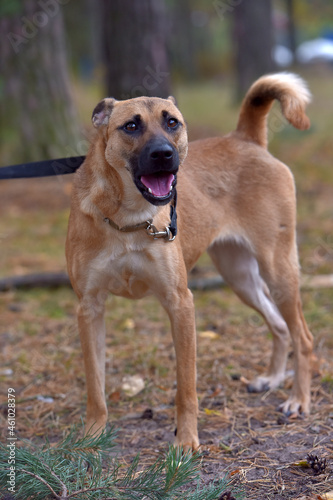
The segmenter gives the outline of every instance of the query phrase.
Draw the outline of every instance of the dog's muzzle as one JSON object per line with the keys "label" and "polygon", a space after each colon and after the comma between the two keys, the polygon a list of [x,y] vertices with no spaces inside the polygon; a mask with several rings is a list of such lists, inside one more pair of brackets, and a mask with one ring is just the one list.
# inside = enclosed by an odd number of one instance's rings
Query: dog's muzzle
{"label": "dog's muzzle", "polygon": [[179,157],[178,152],[174,146],[164,137],[157,137],[150,140],[145,146],[140,153],[137,166],[133,173],[136,186],[147,201],[155,205],[163,205],[168,203],[173,197],[176,184],[176,179],[179,166]]}

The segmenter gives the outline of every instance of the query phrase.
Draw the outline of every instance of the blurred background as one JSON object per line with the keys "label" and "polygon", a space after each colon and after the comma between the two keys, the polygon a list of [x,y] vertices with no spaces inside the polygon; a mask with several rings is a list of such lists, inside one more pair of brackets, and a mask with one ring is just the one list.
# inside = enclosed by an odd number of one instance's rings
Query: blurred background
{"label": "blurred background", "polygon": [[306,75],[310,74],[331,83],[333,71],[333,3],[322,0],[79,0],[1,0],[0,89],[1,112],[0,123],[1,165],[85,153],[88,145],[87,136],[92,108],[102,97],[111,96],[121,99],[145,95],[166,97],[174,93],[190,125],[194,125],[192,138],[229,129],[225,115],[220,114],[222,102],[226,99],[229,107],[235,106],[251,83],[262,74],[278,70],[295,70]]}

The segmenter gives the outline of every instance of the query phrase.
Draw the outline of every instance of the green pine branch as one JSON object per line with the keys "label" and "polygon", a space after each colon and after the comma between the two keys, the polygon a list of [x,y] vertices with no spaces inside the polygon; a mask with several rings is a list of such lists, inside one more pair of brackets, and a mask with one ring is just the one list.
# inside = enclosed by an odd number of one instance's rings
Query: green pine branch
{"label": "green pine branch", "polygon": [[74,427],[62,441],[54,446],[47,441],[42,445],[35,445],[25,440],[15,451],[15,492],[8,491],[9,469],[8,459],[9,455],[8,447],[0,443],[0,491],[4,496],[10,493],[15,500],[54,500],[179,500],[217,500],[222,498],[239,499],[243,498],[241,492],[231,491],[228,479],[224,477],[213,482],[207,486],[203,485],[200,476],[200,470],[202,457],[199,453],[194,455],[190,453],[184,454],[181,449],[170,447],[167,453],[145,470],[141,470],[138,455],[126,471],[114,454],[116,432],[112,429],[104,432],[98,437],[91,436],[79,437],[81,430]]}

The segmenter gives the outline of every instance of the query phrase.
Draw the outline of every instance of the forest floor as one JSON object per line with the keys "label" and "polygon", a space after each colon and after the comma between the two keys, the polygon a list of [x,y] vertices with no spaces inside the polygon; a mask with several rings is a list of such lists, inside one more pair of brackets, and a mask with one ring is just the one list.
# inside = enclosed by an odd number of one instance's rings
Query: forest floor
{"label": "forest floor", "polygon": [[[202,477],[205,483],[228,473],[234,485],[243,487],[248,500],[281,499],[323,499],[333,488],[333,288],[302,290],[304,313],[314,337],[318,363],[313,378],[311,415],[303,419],[286,419],[277,409],[290,392],[291,376],[278,390],[261,394],[248,394],[245,382],[265,371],[271,351],[271,335],[259,315],[242,304],[227,287],[220,290],[194,291],[198,339],[199,434],[203,452]],[[53,442],[59,440],[72,424],[78,424],[85,411],[85,381],[75,315],[77,302],[71,288],[12,290],[0,294],[1,323],[0,328],[0,423],[3,439],[6,435],[6,397],[8,387],[14,388],[17,396],[16,432],[18,437],[36,440],[47,437]],[[136,302],[110,296],[106,307],[107,337],[106,392],[110,423],[118,429],[117,445],[120,459],[127,465],[140,452],[142,466],[152,463],[159,453],[166,450],[174,435],[175,359],[167,316],[152,297]],[[298,192],[298,240],[302,272],[308,275],[333,274],[333,181],[331,131],[333,127],[331,92],[333,73],[320,70],[306,75],[316,99],[308,112],[313,124],[309,132],[299,133],[283,123],[274,107],[270,150],[293,169]],[[71,177],[51,179],[4,181],[0,184],[0,235],[1,249],[0,276],[8,276],[36,272],[65,270],[64,248],[71,186]],[[179,89],[177,97],[188,123],[191,139],[230,131],[236,122],[238,107],[233,105],[228,82]],[[317,475],[303,464],[309,452],[327,460],[326,470]],[[205,254],[194,269],[192,278],[212,276],[216,272]],[[145,388],[135,396],[130,396],[124,389],[125,376],[138,376]],[[293,355],[290,351],[288,370],[292,368]]]}

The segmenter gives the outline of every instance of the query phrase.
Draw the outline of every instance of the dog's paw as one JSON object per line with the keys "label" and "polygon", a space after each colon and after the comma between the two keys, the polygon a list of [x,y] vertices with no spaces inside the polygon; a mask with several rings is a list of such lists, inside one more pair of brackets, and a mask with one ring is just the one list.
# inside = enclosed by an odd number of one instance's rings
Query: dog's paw
{"label": "dog's paw", "polygon": [[288,417],[294,417],[294,418],[307,416],[309,413],[310,405],[308,401],[302,401],[301,399],[294,396],[292,396],[283,403],[277,408],[284,413]]}
{"label": "dog's paw", "polygon": [[190,451],[195,452],[199,450],[200,445],[199,440],[197,435],[183,437],[186,439],[180,439],[177,432],[174,444],[175,447],[182,447],[184,453],[186,453]]}
{"label": "dog's paw", "polygon": [[86,425],[85,428],[85,435],[88,435],[92,437],[97,437],[104,432],[106,424],[106,419],[103,418],[98,421],[90,419],[88,420]]}
{"label": "dog's paw", "polygon": [[259,376],[252,382],[247,385],[247,388],[248,392],[252,393],[263,392],[277,388],[281,383],[284,379],[284,376]]}

